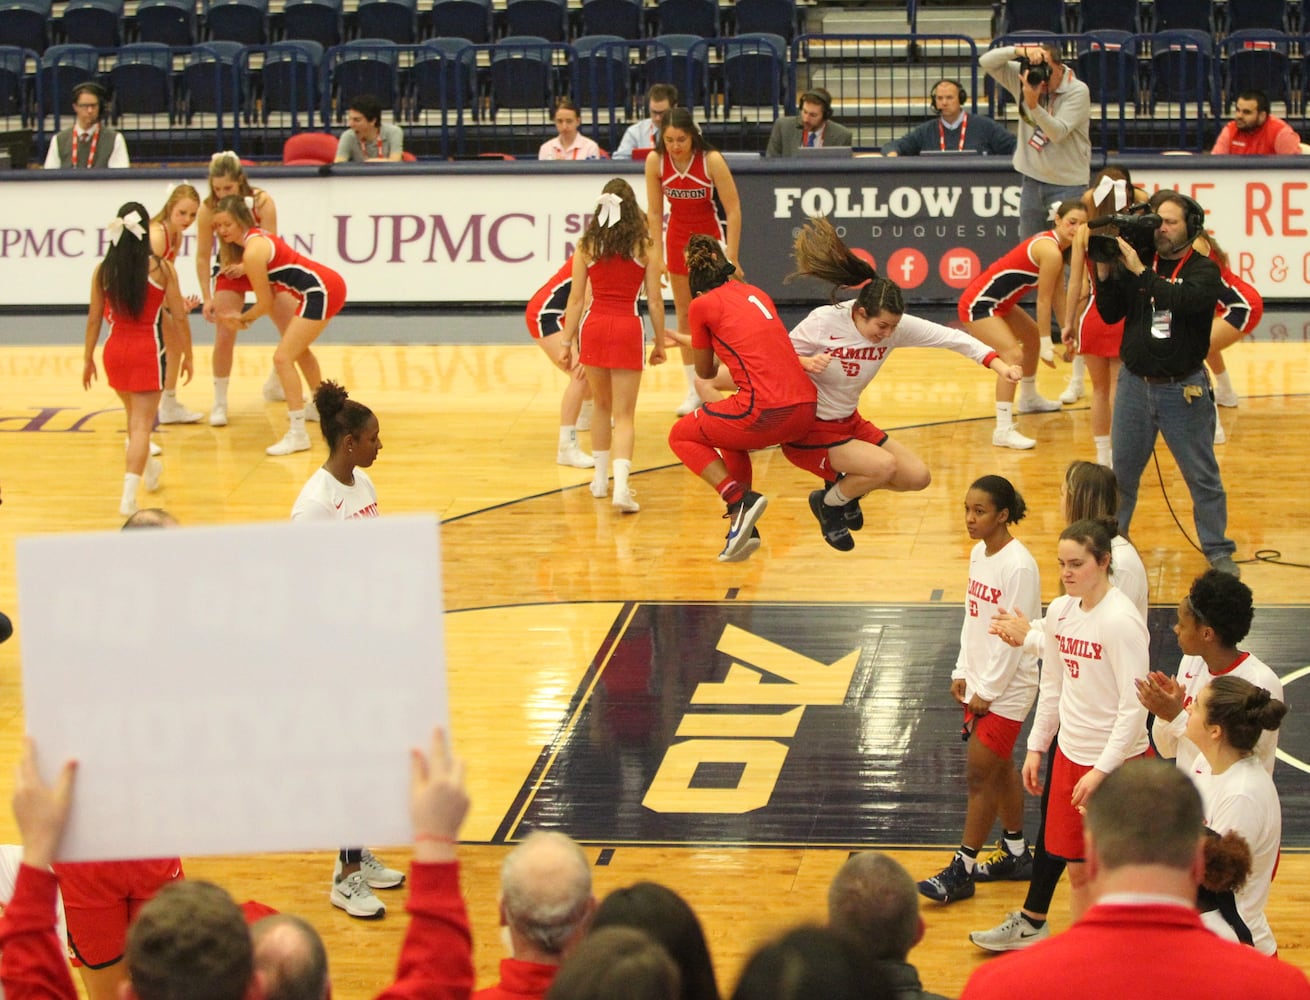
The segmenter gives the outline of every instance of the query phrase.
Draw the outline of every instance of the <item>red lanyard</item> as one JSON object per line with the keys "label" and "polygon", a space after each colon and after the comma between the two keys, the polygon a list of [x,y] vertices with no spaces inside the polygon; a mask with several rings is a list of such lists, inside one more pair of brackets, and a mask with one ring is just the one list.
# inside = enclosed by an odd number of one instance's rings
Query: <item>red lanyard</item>
{"label": "red lanyard", "polygon": [[[957,150],[962,151],[965,147],[965,140],[967,132],[967,113],[962,116],[960,124]],[[945,136],[946,129],[939,118],[939,137],[940,149],[946,151]]]}
{"label": "red lanyard", "polygon": [[[97,123],[94,131],[89,133],[91,137],[88,155],[83,166],[88,169],[93,166],[95,159],[100,131],[101,126]],[[77,168],[77,150],[75,149],[73,156],[73,167]],[[79,150],[81,145],[80,139],[85,137],[88,133],[84,132],[76,144]]]}
{"label": "red lanyard", "polygon": [[[1179,260],[1173,271],[1166,280],[1173,282],[1177,276],[1182,267],[1194,252],[1193,248],[1189,246],[1188,252]],[[1159,274],[1158,269],[1156,274]]]}

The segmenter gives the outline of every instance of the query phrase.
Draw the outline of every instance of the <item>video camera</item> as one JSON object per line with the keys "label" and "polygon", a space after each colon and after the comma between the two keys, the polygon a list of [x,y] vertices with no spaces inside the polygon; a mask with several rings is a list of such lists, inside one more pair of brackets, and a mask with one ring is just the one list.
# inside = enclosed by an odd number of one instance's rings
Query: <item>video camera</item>
{"label": "video camera", "polygon": [[[1150,259],[1155,253],[1155,233],[1163,222],[1159,215],[1149,211],[1145,204],[1131,207],[1125,212],[1091,219],[1087,224],[1090,230],[1112,227],[1137,253],[1144,262]],[[1090,259],[1100,263],[1113,263],[1120,259],[1121,251],[1113,234],[1089,234],[1087,252]]]}
{"label": "video camera", "polygon": [[1025,55],[1018,59],[1020,77],[1026,81],[1031,88],[1038,89],[1042,84],[1050,82],[1052,74],[1051,63],[1044,61],[1037,63],[1032,63]]}

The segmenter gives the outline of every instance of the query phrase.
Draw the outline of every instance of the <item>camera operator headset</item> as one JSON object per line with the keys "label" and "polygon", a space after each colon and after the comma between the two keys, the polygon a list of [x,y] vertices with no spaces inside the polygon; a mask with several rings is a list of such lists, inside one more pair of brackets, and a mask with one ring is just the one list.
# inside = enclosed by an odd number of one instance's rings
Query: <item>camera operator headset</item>
{"label": "camera operator headset", "polygon": [[1192,498],[1199,548],[1215,569],[1239,576],[1233,556],[1237,546],[1227,538],[1227,500],[1214,450],[1215,404],[1204,362],[1209,346],[1210,328],[1221,289],[1219,266],[1192,248],[1192,242],[1204,229],[1204,209],[1192,199],[1173,190],[1161,190],[1147,204],[1157,218],[1117,215],[1119,260],[1096,262],[1096,305],[1107,324],[1124,319],[1120,374],[1117,386],[1112,427],[1113,466],[1120,486],[1119,532],[1127,536],[1137,501],[1141,475],[1154,453],[1155,441],[1160,434],[1180,467]]}

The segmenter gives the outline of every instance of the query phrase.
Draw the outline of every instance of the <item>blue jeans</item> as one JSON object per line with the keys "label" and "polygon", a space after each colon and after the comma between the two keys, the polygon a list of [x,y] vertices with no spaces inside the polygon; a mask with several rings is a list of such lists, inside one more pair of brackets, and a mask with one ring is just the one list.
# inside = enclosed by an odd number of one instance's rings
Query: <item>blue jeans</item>
{"label": "blue jeans", "polygon": [[[1193,500],[1194,520],[1202,550],[1209,561],[1236,552],[1235,544],[1225,537],[1227,522],[1226,496],[1213,446],[1216,421],[1215,406],[1207,375],[1202,369],[1178,383],[1151,384],[1121,367],[1115,398],[1112,428],[1113,463],[1120,490],[1119,529],[1126,536],[1136,506],[1141,476],[1153,453],[1158,433],[1162,434],[1183,475]],[[1201,396],[1188,401],[1183,395],[1185,386],[1200,386]]]}
{"label": "blue jeans", "polygon": [[1068,186],[1045,184],[1025,175],[1021,189],[1019,235],[1023,239],[1052,228],[1052,206],[1064,201],[1080,199],[1086,188],[1087,184]]}

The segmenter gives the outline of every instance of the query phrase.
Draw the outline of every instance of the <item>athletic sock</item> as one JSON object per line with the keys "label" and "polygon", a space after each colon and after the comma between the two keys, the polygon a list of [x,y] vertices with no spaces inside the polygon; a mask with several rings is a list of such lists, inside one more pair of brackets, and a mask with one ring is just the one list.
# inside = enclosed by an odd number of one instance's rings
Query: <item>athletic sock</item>
{"label": "athletic sock", "polygon": [[577,440],[575,426],[561,426],[559,430],[559,448],[563,449],[576,446]]}
{"label": "athletic sock", "polygon": [[1046,920],[1033,917],[1021,911],[1020,915],[1022,919],[1035,929],[1040,929],[1046,924]]}
{"label": "athletic sock", "polygon": [[825,506],[842,507],[849,503],[855,498],[846,496],[840,489],[840,483],[834,485],[825,493],[824,500]]}
{"label": "athletic sock", "polygon": [[614,459],[613,464],[614,490],[616,495],[628,489],[628,482],[630,473],[631,463],[631,459]]}
{"label": "athletic sock", "polygon": [[956,852],[956,856],[962,860],[967,873],[972,874],[975,872],[978,849],[961,845]]}
{"label": "athletic sock", "polygon": [[1219,373],[1214,376],[1216,387],[1222,391],[1236,394],[1231,381],[1231,377],[1229,372],[1226,368],[1223,372]]}
{"label": "athletic sock", "polygon": [[305,422],[305,412],[303,408],[298,410],[288,412],[290,425],[291,432],[306,433]]}
{"label": "athletic sock", "polygon": [[1020,398],[1024,400],[1037,397],[1037,391],[1035,383],[1035,376],[1028,376],[1021,379],[1019,390]]}
{"label": "athletic sock", "polygon": [[230,379],[227,377],[215,377],[213,380],[214,386],[215,406],[226,406],[228,393],[228,388]]}
{"label": "athletic sock", "polygon": [[689,390],[692,392],[696,392],[696,386],[697,374],[695,364],[684,364],[683,369]]}
{"label": "athletic sock", "polygon": [[1095,435],[1093,439],[1096,450],[1098,464],[1109,466],[1111,463],[1112,451],[1110,435]]}
{"label": "athletic sock", "polygon": [[602,484],[607,486],[609,477],[610,457],[609,449],[601,451],[593,451],[594,467],[593,482],[597,484]]}
{"label": "athletic sock", "polygon": [[1013,424],[1013,404],[1008,402],[998,402],[995,404],[996,416],[996,424],[998,429],[1008,427]]}
{"label": "athletic sock", "polygon": [[167,390],[163,390],[162,396],[165,401],[172,402],[176,402],[176,390]]}
{"label": "athletic sock", "polygon": [[1022,829],[1015,831],[1004,831],[1003,836],[1003,843],[1006,850],[1013,855],[1021,855],[1026,848],[1026,844]]}
{"label": "athletic sock", "polygon": [[744,498],[746,490],[743,486],[730,476],[723,480],[715,487],[724,502],[730,507],[739,502]]}

